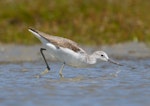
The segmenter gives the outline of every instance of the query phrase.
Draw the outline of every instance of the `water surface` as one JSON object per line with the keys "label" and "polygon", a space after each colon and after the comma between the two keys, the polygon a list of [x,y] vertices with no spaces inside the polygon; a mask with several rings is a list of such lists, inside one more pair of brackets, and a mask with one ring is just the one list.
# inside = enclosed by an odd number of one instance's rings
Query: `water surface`
{"label": "water surface", "polygon": [[99,63],[96,67],[81,69],[83,68],[73,68],[66,65],[63,72],[65,78],[60,78],[58,73],[60,68],[62,64],[60,63],[53,63],[49,62],[52,70],[47,74],[39,78],[35,76],[44,71],[45,65],[43,61],[32,62],[12,63],[1,63],[0,66],[0,105],[3,106],[71,106],[77,106],[81,105],[90,106],[144,106],[150,106],[150,59],[136,59],[132,60],[118,60],[120,63],[125,64],[122,68],[108,63]]}

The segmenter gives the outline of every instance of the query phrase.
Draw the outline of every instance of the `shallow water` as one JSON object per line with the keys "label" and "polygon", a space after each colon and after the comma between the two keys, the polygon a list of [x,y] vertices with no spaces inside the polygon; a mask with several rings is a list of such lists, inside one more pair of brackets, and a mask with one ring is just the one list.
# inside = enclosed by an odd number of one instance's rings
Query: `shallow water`
{"label": "shallow water", "polygon": [[51,71],[47,74],[39,78],[36,77],[39,73],[43,71],[45,67],[44,61],[38,62],[33,62],[11,63],[1,63],[0,66],[0,105],[3,106],[71,106],[77,106],[81,105],[90,106],[144,106],[150,106],[150,59],[142,59],[136,60],[117,60],[121,63],[125,65],[121,67],[107,63],[100,63],[95,67],[82,69],[80,68],[73,68],[66,65],[63,72],[65,78],[60,78],[58,72],[61,66],[61,63],[53,63],[49,62],[51,67]]}

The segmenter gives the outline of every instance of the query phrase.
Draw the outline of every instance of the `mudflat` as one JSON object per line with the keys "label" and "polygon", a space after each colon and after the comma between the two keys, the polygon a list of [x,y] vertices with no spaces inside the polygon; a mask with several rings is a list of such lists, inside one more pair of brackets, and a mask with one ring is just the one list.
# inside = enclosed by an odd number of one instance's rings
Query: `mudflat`
{"label": "mudflat", "polygon": [[[90,54],[95,51],[98,50],[102,50],[106,52],[109,56],[110,57],[116,58],[118,59],[122,58],[126,59],[135,58],[149,58],[150,56],[150,47],[147,45],[143,43],[133,42],[129,42],[125,43],[111,45],[95,46],[81,46],[82,48]],[[29,46],[22,45],[8,44],[0,44],[0,62],[14,62],[31,61],[37,61],[41,59],[42,58],[39,50],[42,46],[41,44]],[[51,57],[47,57],[51,60],[52,60]],[[48,53],[45,54],[48,56]]]}

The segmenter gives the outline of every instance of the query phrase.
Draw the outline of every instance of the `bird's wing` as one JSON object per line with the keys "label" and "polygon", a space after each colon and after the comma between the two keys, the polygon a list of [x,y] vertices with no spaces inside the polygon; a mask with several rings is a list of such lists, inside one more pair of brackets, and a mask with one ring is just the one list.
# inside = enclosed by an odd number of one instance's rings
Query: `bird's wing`
{"label": "bird's wing", "polygon": [[40,31],[36,30],[30,28],[30,30],[31,30],[37,33],[42,37],[45,39],[49,42],[56,46],[57,48],[61,47],[70,49],[74,51],[75,52],[80,52],[85,53],[85,51],[81,48],[79,47],[77,43],[71,40],[61,37],[50,35],[47,34]]}

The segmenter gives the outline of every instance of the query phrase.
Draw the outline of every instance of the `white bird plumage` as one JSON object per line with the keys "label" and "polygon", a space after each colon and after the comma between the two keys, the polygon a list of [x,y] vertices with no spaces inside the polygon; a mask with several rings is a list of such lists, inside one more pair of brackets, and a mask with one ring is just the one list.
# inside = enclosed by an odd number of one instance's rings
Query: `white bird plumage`
{"label": "white bird plumage", "polygon": [[[97,63],[97,61],[109,61],[115,64],[121,65],[120,64],[113,61],[109,59],[108,55],[103,51],[97,51],[90,55],[89,55],[73,41],[65,38],[56,36],[50,35],[47,34],[31,28],[27,29],[33,34],[42,42],[44,46],[44,50],[47,50],[51,56],[52,56],[59,61],[63,63],[63,64],[59,72],[60,76],[64,76],[62,75],[62,71],[63,69],[65,64],[75,67],[89,67]],[[50,69],[48,65],[44,55],[41,49],[41,52],[44,57],[44,59],[46,63],[48,69]]]}

